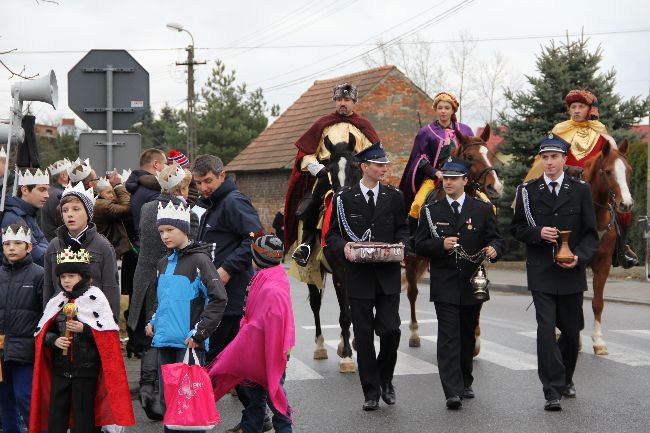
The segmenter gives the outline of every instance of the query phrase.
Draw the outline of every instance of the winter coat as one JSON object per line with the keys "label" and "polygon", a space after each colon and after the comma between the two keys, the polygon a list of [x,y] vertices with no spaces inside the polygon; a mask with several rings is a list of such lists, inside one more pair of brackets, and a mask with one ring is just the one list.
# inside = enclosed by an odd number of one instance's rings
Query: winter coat
{"label": "winter coat", "polygon": [[116,196],[116,201],[112,200],[108,200],[100,197],[95,201],[93,221],[95,222],[98,232],[105,236],[113,246],[118,260],[125,253],[133,248],[129,239],[123,220],[127,219],[131,215],[130,202],[130,195],[122,184],[114,186],[114,192]]}
{"label": "winter coat", "polygon": [[[162,241],[157,228],[157,211],[159,203],[165,206],[170,201],[176,206],[181,203],[181,199],[162,192],[156,200],[145,204],[142,208],[140,224],[140,251],[133,281],[133,292],[129,309],[129,318],[127,323],[130,328],[135,330],[143,310],[145,311],[144,317],[149,318],[153,313],[153,307],[155,296],[155,291],[149,289],[156,283],[156,271],[159,261],[167,255],[169,251]],[[190,216],[190,229],[189,240],[195,240],[198,230],[198,217],[192,212]]]}
{"label": "winter coat", "polygon": [[46,238],[47,238],[48,242],[55,237],[55,230],[59,227],[64,224],[59,206],[61,198],[64,189],[60,184],[56,183],[51,185],[48,192],[50,196],[41,211],[41,226]]}
{"label": "winter coat", "polygon": [[[55,318],[53,323],[47,328],[44,344],[52,349],[52,372],[57,375],[68,377],[93,377],[98,376],[101,368],[101,362],[99,352],[96,345],[91,327],[84,323],[82,332],[78,333],[70,333],[72,339],[72,344],[68,350],[68,355],[64,356],[62,350],[58,348],[54,344],[57,338],[65,335],[66,323],[67,319],[62,309]],[[89,281],[82,281],[75,286],[69,295],[70,299],[74,299],[84,294],[90,287]]]}
{"label": "winter coat", "polygon": [[144,204],[155,200],[160,193],[160,186],[155,176],[144,170],[134,170],[126,181],[126,189],[131,195],[131,200],[130,202],[134,228],[135,226],[136,232],[140,226],[141,209]]}
{"label": "winter coat", "polygon": [[227,303],[226,291],[212,263],[211,256],[213,245],[192,242],[182,250],[172,250],[169,256],[162,259],[158,266],[158,277],[155,288],[156,292],[155,313],[149,322],[154,327],[153,347],[166,347],[187,348],[184,340],[191,336],[201,345],[215,331],[220,322]]}
{"label": "winter coat", "polygon": [[43,310],[43,284],[44,272],[42,267],[33,263],[30,253],[24,258],[11,265],[4,257],[0,271],[0,334],[5,336],[3,356],[3,361],[13,361],[30,364],[34,362],[34,333]]}
{"label": "winter coat", "polygon": [[256,233],[263,229],[260,220],[248,197],[238,191],[232,177],[227,177],[222,185],[208,198],[203,197],[196,203],[207,210],[202,216],[199,230],[198,239],[203,242],[216,244],[213,261],[216,268],[222,267],[231,276],[225,287],[228,294],[228,304],[224,315],[243,315],[243,310],[245,290],[252,276],[251,233]]}
{"label": "winter coat", "polygon": [[[80,246],[91,254],[91,275],[92,285],[98,287],[106,296],[113,312],[116,323],[120,313],[120,290],[117,280],[117,269],[115,252],[109,241],[102,235],[98,233],[94,223],[90,223],[86,233],[86,238]],[[43,290],[44,305],[46,305],[50,298],[61,290],[55,271],[57,253],[68,247],[64,240],[68,229],[64,226],[60,226],[56,231],[57,236],[51,241],[47,249],[44,262],[45,274]]]}
{"label": "winter coat", "polygon": [[43,265],[44,261],[44,255],[48,246],[48,242],[38,223],[37,216],[38,209],[25,201],[18,197],[7,197],[1,225],[2,229],[11,224],[20,223],[27,225],[30,229],[32,234],[32,250],[31,255],[35,264]]}

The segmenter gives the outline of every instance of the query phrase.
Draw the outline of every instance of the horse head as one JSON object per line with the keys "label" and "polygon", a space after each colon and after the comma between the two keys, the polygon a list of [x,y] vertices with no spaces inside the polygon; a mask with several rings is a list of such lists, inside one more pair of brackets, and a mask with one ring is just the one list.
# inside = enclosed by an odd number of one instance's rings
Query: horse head
{"label": "horse head", "polygon": [[470,172],[468,177],[473,186],[484,191],[490,199],[499,199],[503,193],[503,185],[498,177],[493,165],[494,155],[488,148],[486,144],[491,132],[489,124],[487,124],[480,137],[474,136],[465,136],[457,128],[455,132],[459,145],[455,150],[453,155],[464,159],[470,163]]}
{"label": "horse head", "polygon": [[331,176],[332,190],[337,191],[346,186],[352,186],[359,182],[361,178],[361,173],[354,156],[356,143],[354,135],[350,133],[347,143],[344,141],[333,144],[327,135],[324,140],[324,142],[326,148],[331,154],[327,167]]}
{"label": "horse head", "polygon": [[590,183],[594,198],[600,197],[604,200],[595,200],[599,203],[603,201],[606,203],[611,199],[615,203],[616,209],[620,212],[628,212],[632,210],[634,203],[630,190],[630,183],[631,167],[627,160],[628,141],[626,138],[617,149],[613,147],[609,141],[606,142],[599,153],[585,164],[585,179]]}

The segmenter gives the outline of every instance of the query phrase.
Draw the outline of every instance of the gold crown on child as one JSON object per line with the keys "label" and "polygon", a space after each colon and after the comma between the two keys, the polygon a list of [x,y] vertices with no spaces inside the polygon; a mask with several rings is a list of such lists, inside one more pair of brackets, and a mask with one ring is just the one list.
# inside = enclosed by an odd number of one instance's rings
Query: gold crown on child
{"label": "gold crown on child", "polygon": [[31,231],[28,227],[26,231],[22,226],[18,230],[14,232],[14,231],[9,225],[2,233],[2,242],[13,241],[23,241],[21,242],[31,243]]}
{"label": "gold crown on child", "polygon": [[72,251],[69,247],[59,252],[56,256],[56,260],[57,264],[68,263],[79,263],[90,264],[90,253],[84,249],[80,249],[79,251]]}

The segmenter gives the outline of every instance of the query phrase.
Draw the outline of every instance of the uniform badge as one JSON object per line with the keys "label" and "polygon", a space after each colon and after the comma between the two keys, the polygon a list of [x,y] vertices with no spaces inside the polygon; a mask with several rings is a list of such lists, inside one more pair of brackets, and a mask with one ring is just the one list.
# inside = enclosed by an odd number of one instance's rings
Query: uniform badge
{"label": "uniform badge", "polygon": [[472,230],[473,228],[471,220],[471,216],[467,221],[466,223],[467,225],[468,230]]}

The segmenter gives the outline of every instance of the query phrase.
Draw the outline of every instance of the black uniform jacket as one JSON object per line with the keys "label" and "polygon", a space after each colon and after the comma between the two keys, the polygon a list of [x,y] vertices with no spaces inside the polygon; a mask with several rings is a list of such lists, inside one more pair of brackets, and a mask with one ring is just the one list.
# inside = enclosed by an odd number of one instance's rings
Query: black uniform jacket
{"label": "black uniform jacket", "polygon": [[[335,195],[332,202],[333,207],[330,228],[326,236],[326,248],[330,249],[343,257],[345,244],[352,240],[340,224],[337,209],[337,201],[341,200],[345,217],[353,233],[360,239],[367,229],[371,230],[371,242],[402,243],[407,246],[408,234],[408,228],[402,192],[393,187],[380,184],[375,211],[371,216],[369,206],[358,185],[344,190]],[[399,262],[387,263],[353,263],[343,259],[345,263],[345,285],[351,298],[364,299],[373,299],[377,289],[381,289],[384,294],[399,294],[401,285],[400,278],[401,271]]]}
{"label": "black uniform jacket", "polygon": [[[510,231],[515,238],[526,244],[526,262],[529,289],[546,293],[564,295],[577,293],[587,290],[586,274],[585,269],[588,263],[597,250],[599,242],[590,186],[585,182],[565,175],[557,199],[553,196],[542,177],[523,184],[518,187],[514,215],[511,222]],[[569,247],[578,258],[578,265],[571,269],[563,269],[555,263],[554,256],[557,249],[554,244],[541,239],[541,229],[546,226],[555,227],[561,231],[570,230]],[[523,189],[528,193],[530,214],[535,224],[531,226],[527,220],[523,200]]]}
{"label": "black uniform jacket", "polygon": [[[497,251],[497,260],[504,253],[505,243],[498,229],[496,218],[492,209],[492,205],[476,198],[466,195],[457,224],[454,224],[453,211],[446,198],[433,199],[421,209],[415,241],[416,254],[430,258],[430,300],[458,305],[470,305],[482,302],[475,299],[470,281],[480,264],[461,259],[456,260],[456,254],[444,249],[444,237],[458,237],[458,242],[470,256],[490,245]],[[438,237],[432,234],[425,209],[429,210],[432,222]]]}

